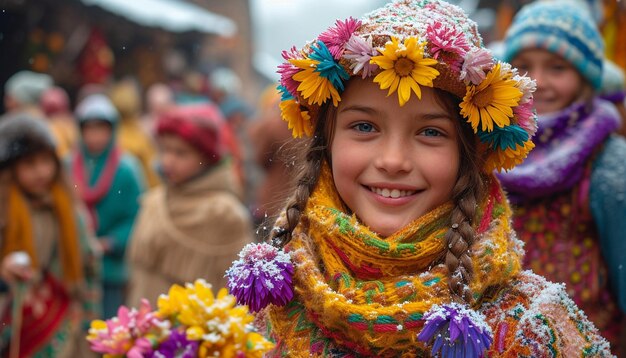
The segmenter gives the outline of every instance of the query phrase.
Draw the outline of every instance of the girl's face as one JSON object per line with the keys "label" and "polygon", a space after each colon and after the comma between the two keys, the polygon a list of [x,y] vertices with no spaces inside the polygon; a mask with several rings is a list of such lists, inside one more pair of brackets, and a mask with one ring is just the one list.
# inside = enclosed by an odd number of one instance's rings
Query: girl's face
{"label": "girl's face", "polygon": [[422,96],[421,101],[414,98],[400,108],[396,95],[389,96],[372,81],[353,78],[342,95],[342,100],[338,108],[334,133],[331,145],[332,171],[336,188],[347,206],[371,229],[383,236],[389,236],[416,219],[450,199],[452,190],[457,178],[460,162],[458,133],[454,122],[457,115],[448,112],[435,98],[435,89],[421,86]]}
{"label": "girl's face", "polygon": [[201,152],[180,137],[172,134],[164,133],[158,138],[161,155],[161,166],[164,175],[168,183],[175,185],[182,183],[199,173],[205,167],[204,163],[205,159]]}
{"label": "girl's face", "polygon": [[112,137],[112,129],[111,124],[106,121],[98,120],[92,120],[81,124],[82,138],[86,148],[91,155],[100,155],[108,146]]}
{"label": "girl's face", "polygon": [[582,96],[585,85],[585,81],[575,68],[567,61],[560,56],[543,49],[528,49],[522,51],[511,61],[511,65],[518,68],[521,74],[527,72],[529,76],[535,80],[537,84],[537,89],[534,95],[534,104],[538,114],[544,114],[559,111],[567,107]]}
{"label": "girl's face", "polygon": [[41,151],[18,160],[15,165],[14,170],[15,180],[22,190],[33,196],[39,197],[48,193],[56,177],[58,169],[58,165],[54,153],[47,151]]}

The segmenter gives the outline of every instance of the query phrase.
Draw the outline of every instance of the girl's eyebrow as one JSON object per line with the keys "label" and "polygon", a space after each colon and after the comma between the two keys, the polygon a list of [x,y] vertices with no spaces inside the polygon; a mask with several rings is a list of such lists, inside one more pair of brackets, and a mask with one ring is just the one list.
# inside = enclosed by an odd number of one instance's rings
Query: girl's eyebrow
{"label": "girl's eyebrow", "polygon": [[355,105],[351,105],[341,109],[340,113],[348,111],[356,111],[363,112],[369,114],[375,114],[379,112],[374,108],[363,105],[357,105],[359,104]]}
{"label": "girl's eyebrow", "polygon": [[425,113],[418,116],[419,119],[426,120],[445,119],[450,120],[454,120],[453,116],[446,112],[435,112],[431,113]]}
{"label": "girl's eyebrow", "polygon": [[[445,119],[449,120],[453,120],[453,116],[445,111],[437,111],[439,112],[421,113],[416,115],[416,119],[427,120]],[[354,105],[350,105],[340,110],[340,113],[351,111],[363,112],[367,114],[374,115],[380,112],[374,108],[364,105],[360,105],[356,104]]]}

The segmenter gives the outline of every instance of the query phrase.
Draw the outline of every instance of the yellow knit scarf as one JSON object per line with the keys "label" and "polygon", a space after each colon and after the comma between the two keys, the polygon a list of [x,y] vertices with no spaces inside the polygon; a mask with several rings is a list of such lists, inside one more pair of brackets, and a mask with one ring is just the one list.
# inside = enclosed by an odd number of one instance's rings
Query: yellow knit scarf
{"label": "yellow knit scarf", "polygon": [[[68,283],[76,283],[83,278],[81,258],[79,252],[80,244],[74,206],[71,198],[67,191],[61,183],[57,182],[51,188],[54,213],[58,221],[60,230],[59,235],[60,240],[58,244],[64,280]],[[11,185],[8,192],[8,220],[3,234],[4,238],[1,253],[2,258],[15,251],[24,251],[29,254],[33,268],[37,271],[41,269],[35,251],[33,233],[28,205],[21,190],[15,185]]]}
{"label": "yellow knit scarf", "polygon": [[[452,299],[448,288],[447,269],[438,262],[445,252],[445,234],[449,227],[452,204],[446,203],[421,217],[391,236],[384,239],[359,223],[358,219],[343,212],[341,201],[334,187],[330,171],[326,165],[306,207],[302,222],[298,227],[288,248],[292,253],[295,269],[294,281],[296,296],[291,304],[282,308],[273,307],[268,310],[271,334],[276,338],[283,353],[327,354],[311,349],[317,339],[323,336],[326,341],[323,345],[343,346],[362,355],[397,356],[399,352],[414,352],[424,347],[416,338],[423,325],[421,317],[434,304],[449,303]],[[473,305],[478,306],[487,289],[507,282],[520,271],[522,252],[512,234],[509,223],[511,212],[497,180],[490,177],[489,195],[480,207],[476,219],[477,240],[471,249],[474,275],[469,285],[474,298]],[[295,320],[298,311],[304,312]]]}

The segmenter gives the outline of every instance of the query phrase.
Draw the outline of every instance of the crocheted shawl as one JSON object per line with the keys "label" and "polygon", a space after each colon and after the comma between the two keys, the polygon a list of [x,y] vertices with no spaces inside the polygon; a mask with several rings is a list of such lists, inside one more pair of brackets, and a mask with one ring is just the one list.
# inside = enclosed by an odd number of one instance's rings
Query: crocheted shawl
{"label": "crocheted shawl", "polygon": [[[287,249],[292,252],[295,268],[294,281],[296,297],[287,307],[272,307],[267,310],[270,333],[277,341],[277,352],[308,352],[325,356],[330,354],[329,345],[347,348],[360,355],[399,356],[400,352],[419,352],[425,348],[416,338],[423,325],[422,316],[432,305],[451,302],[446,269],[440,262],[445,252],[445,233],[450,226],[451,203],[444,204],[416,220],[390,237],[382,238],[360,223],[356,217],[343,212],[340,198],[335,190],[329,168],[325,165],[317,185],[306,207],[303,219]],[[473,278],[469,285],[476,305],[488,289],[508,282],[520,272],[522,252],[519,241],[514,238],[509,224],[511,211],[496,179],[489,178],[489,196],[480,205],[476,219],[477,242],[472,246]],[[295,330],[292,323],[296,318],[297,322]]]}
{"label": "crocheted shawl", "polygon": [[[196,278],[204,278],[218,288],[225,286],[224,271],[237,256],[238,251],[246,244],[253,241],[253,232],[245,206],[238,200],[235,175],[231,166],[224,163],[179,186],[165,185],[152,189],[142,201],[142,209],[136,221],[127,254],[128,261],[133,268],[132,282],[129,294],[133,302],[138,304],[141,298],[146,298],[154,303],[160,293],[166,292],[173,283],[193,282]],[[135,274],[138,270],[146,273],[139,283]]]}
{"label": "crocheted shawl", "polygon": [[596,150],[612,132],[618,128],[620,119],[612,104],[596,98],[590,111],[584,103],[577,103],[552,116],[543,116],[538,119],[538,130],[535,136],[535,146],[523,163],[512,170],[498,175],[503,187],[507,190],[509,198],[514,202],[542,197],[570,189],[582,179],[586,164]]}

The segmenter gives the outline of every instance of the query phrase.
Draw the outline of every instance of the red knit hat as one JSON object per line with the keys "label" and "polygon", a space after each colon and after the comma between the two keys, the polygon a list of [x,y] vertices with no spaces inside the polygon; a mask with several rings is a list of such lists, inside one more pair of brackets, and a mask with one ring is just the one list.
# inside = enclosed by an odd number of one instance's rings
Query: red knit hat
{"label": "red knit hat", "polygon": [[218,162],[225,153],[224,134],[226,124],[219,108],[212,104],[207,103],[175,107],[159,117],[156,130],[158,135],[168,133],[176,135],[180,137],[202,153],[208,160],[210,164]]}

